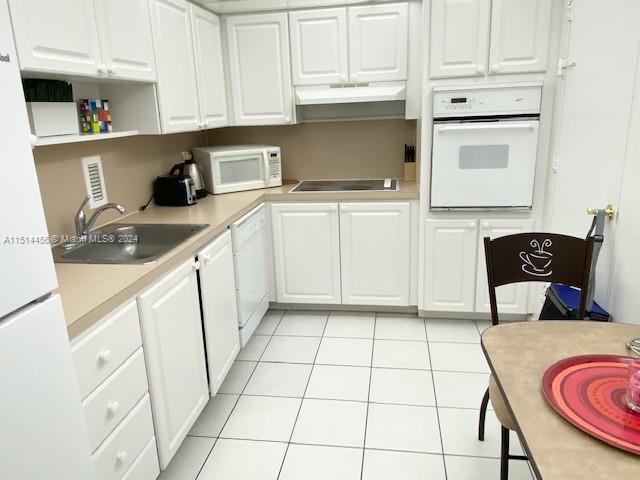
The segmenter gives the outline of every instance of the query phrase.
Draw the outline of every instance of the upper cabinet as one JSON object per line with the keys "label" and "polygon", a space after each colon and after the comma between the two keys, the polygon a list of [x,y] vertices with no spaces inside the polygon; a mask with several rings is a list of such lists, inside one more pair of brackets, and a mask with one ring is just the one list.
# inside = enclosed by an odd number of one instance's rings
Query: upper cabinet
{"label": "upper cabinet", "polygon": [[431,29],[430,74],[431,78],[482,76],[486,74],[521,73],[543,72],[546,68],[546,61],[551,11],[551,0],[478,0],[433,0],[431,6]]}
{"label": "upper cabinet", "polygon": [[286,13],[270,13],[266,14],[228,16],[226,20],[226,25],[234,117],[234,125],[244,125],[288,124],[292,122],[293,102],[290,67],[288,22]]}
{"label": "upper cabinet", "polygon": [[191,5],[191,18],[196,71],[197,85],[201,123],[204,128],[220,127],[228,125],[228,120],[222,48],[221,26],[219,17],[195,5]]}
{"label": "upper cabinet", "polygon": [[148,0],[67,0],[63,2],[55,2],[48,0],[10,0],[11,15],[21,69],[27,71],[99,77],[112,77],[132,80],[155,81],[155,76],[148,4]]}
{"label": "upper cabinet", "polygon": [[348,8],[349,26],[349,56],[350,82],[367,82],[405,80],[407,76],[408,38],[408,6],[405,2],[400,4],[371,5]]}
{"label": "upper cabinet", "polygon": [[490,10],[490,0],[432,0],[431,7],[431,30],[430,73],[432,78],[485,75],[489,42]]}
{"label": "upper cabinet", "polygon": [[289,12],[291,33],[292,77],[294,86],[336,84],[384,81],[402,81],[407,79],[408,45],[408,4],[396,4],[376,5]]}
{"label": "upper cabinet", "polygon": [[154,82],[156,77],[148,0],[95,0],[96,16],[102,59],[108,75],[117,78]]}
{"label": "upper cabinet", "polygon": [[346,83],[348,79],[348,67],[347,8],[332,8],[328,9],[290,12],[289,16],[291,32],[291,61],[293,85],[318,85],[323,84]]}
{"label": "upper cabinet", "polygon": [[489,65],[491,74],[534,72],[543,72],[546,68],[546,63],[551,11],[551,0],[493,0],[492,9],[490,55]]}
{"label": "upper cabinet", "polygon": [[158,92],[163,133],[188,131],[227,124],[227,120],[224,79],[221,57],[221,41],[219,19],[214,15],[184,0],[150,0],[152,26],[158,74]]}

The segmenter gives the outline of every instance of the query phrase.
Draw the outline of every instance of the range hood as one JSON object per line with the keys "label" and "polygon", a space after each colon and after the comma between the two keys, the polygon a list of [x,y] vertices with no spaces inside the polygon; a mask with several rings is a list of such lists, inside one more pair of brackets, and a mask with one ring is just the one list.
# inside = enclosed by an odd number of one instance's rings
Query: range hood
{"label": "range hood", "polygon": [[401,101],[405,100],[406,82],[387,82],[385,83],[355,84],[310,86],[301,86],[295,88],[295,99],[297,105],[320,105],[354,103],[396,101]]}

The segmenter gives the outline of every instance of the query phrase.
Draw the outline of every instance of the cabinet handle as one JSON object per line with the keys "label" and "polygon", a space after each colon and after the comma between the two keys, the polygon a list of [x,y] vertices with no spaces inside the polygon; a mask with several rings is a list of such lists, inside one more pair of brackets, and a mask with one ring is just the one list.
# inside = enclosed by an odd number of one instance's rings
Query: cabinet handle
{"label": "cabinet handle", "polygon": [[122,450],[118,452],[116,456],[116,460],[118,464],[122,464],[122,463],[126,462],[126,461],[128,457],[128,453],[126,450]]}
{"label": "cabinet handle", "polygon": [[116,414],[119,410],[120,409],[120,405],[118,401],[110,402],[107,408],[108,412],[112,415]]}
{"label": "cabinet handle", "polygon": [[482,74],[484,73],[485,69],[486,68],[482,65],[478,65],[476,68],[477,73]]}
{"label": "cabinet handle", "polygon": [[492,68],[492,72],[499,72],[500,70],[500,66],[499,64],[495,64],[490,68]]}
{"label": "cabinet handle", "polygon": [[489,229],[490,227],[490,223],[488,222],[483,222],[483,224],[482,225],[484,229]]}
{"label": "cabinet handle", "polygon": [[103,75],[105,75],[107,72],[106,68],[104,64],[100,64],[97,68],[97,70],[98,74]]}
{"label": "cabinet handle", "polygon": [[98,355],[99,360],[103,363],[108,363],[112,356],[112,352],[108,349],[103,349]]}

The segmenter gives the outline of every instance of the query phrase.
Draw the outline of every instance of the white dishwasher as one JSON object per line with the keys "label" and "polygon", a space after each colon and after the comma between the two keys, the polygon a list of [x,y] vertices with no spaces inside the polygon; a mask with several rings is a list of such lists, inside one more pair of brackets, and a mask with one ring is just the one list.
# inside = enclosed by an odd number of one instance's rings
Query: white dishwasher
{"label": "white dishwasher", "polygon": [[268,308],[268,246],[266,209],[264,203],[251,211],[231,225],[236,290],[241,346],[244,347],[255,330]]}

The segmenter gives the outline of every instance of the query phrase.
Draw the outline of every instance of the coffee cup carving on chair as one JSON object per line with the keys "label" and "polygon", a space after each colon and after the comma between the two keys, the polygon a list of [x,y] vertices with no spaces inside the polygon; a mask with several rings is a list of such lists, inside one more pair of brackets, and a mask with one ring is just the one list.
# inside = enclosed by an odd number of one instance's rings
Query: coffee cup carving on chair
{"label": "coffee cup carving on chair", "polygon": [[550,239],[546,239],[541,244],[536,240],[532,240],[530,244],[534,251],[532,252],[527,252],[521,251],[519,254],[520,259],[524,262],[521,269],[528,274],[541,277],[545,277],[552,274],[551,266],[553,258],[553,254],[544,250],[545,247],[549,247],[553,244]]}

